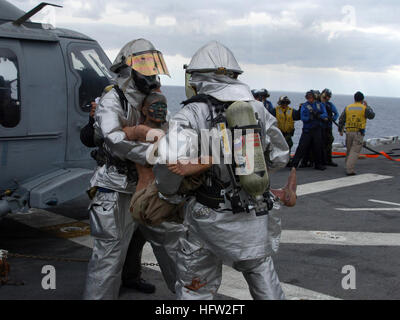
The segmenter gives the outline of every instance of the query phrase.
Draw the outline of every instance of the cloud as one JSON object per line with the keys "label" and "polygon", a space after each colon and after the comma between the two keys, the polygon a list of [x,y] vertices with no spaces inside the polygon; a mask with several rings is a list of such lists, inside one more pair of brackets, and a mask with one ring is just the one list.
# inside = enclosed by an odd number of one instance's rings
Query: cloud
{"label": "cloud", "polygon": [[400,34],[395,26],[388,26],[376,25],[364,26],[357,23],[362,20],[358,17],[356,8],[353,6],[347,5],[343,6],[341,11],[344,16],[341,20],[335,20],[318,22],[314,23],[314,31],[324,33],[329,33],[329,39],[337,38],[344,34],[353,33],[363,33],[367,34],[371,36],[379,36],[384,37],[391,40],[400,40]]}
{"label": "cloud", "polygon": [[[140,26],[143,27],[150,25],[150,18],[146,15],[137,11],[124,11],[119,8],[109,4],[104,6],[101,11],[97,11],[95,10],[90,2],[84,2],[77,0],[68,0],[66,3],[68,6],[61,10],[56,10],[52,8],[50,13],[55,13],[55,18],[56,26],[62,26],[64,25],[73,26],[78,24],[82,26],[87,25],[121,26],[122,23],[124,27]],[[46,19],[49,12],[44,9],[34,17],[36,21],[42,22]],[[91,12],[96,11],[97,14],[86,14],[87,12]]]}
{"label": "cloud", "polygon": [[[206,0],[193,2],[173,0],[142,2],[138,5],[126,0],[111,3],[104,0],[65,0],[55,2],[64,5],[64,9],[57,9],[57,26],[70,28],[86,34],[99,41],[105,50],[115,52],[127,42],[135,38],[143,37],[148,39],[168,57],[181,57],[180,60],[189,59],[195,51],[209,41],[218,40],[230,48],[241,65],[250,65],[259,66],[258,70],[276,70],[277,65],[286,74],[279,77],[279,71],[275,73],[276,79],[286,79],[286,75],[292,74],[300,82],[306,83],[310,77],[329,71],[325,76],[340,80],[351,84],[351,78],[359,73],[365,74],[390,75],[397,81],[400,50],[400,21],[397,15],[400,8],[399,0],[339,0],[335,1],[311,0],[289,0],[277,2],[270,2],[251,0],[245,2],[221,0]],[[38,1],[26,0],[14,0],[25,10],[36,5]]]}
{"label": "cloud", "polygon": [[286,28],[301,27],[301,24],[297,20],[296,16],[294,12],[286,11],[282,11],[279,16],[274,17],[274,16],[265,12],[251,12],[242,18],[236,19],[230,19],[225,22],[229,26],[267,26],[275,28]]}
{"label": "cloud", "polygon": [[363,27],[359,27],[355,25],[350,24],[339,21],[333,21],[331,22],[324,22],[314,27],[322,33],[329,33],[329,39],[339,38],[342,35],[348,33],[364,33],[373,36],[378,36],[386,38],[390,40],[400,41],[400,32],[395,29],[383,26]]}
{"label": "cloud", "polygon": [[[280,5],[266,5],[261,2],[251,1],[246,5],[233,2],[228,6],[225,1],[208,1],[183,5],[178,1],[164,1],[158,5],[151,1],[134,7],[128,1],[121,1],[112,6],[107,4],[94,13],[84,15],[90,7],[94,6],[93,0],[79,8],[79,0],[65,0],[65,14],[58,10],[58,26],[66,25],[88,34],[105,45],[107,49],[113,49],[136,37],[147,37],[168,55],[190,56],[200,47],[210,40],[218,40],[230,47],[242,63],[269,64],[284,64],[303,67],[331,67],[367,71],[383,71],[397,64],[396,58],[399,54],[399,34],[392,25],[366,25],[361,17],[364,13],[365,6],[358,5],[351,7],[345,5],[333,6],[320,1],[287,1]],[[355,23],[351,24],[351,8],[354,8],[354,14],[358,17]],[[82,11],[78,17],[73,14],[74,10]],[[118,26],[118,36],[114,35]],[[368,8],[367,13],[371,14]]]}
{"label": "cloud", "polygon": [[163,27],[170,26],[174,26],[178,23],[177,22],[175,17],[167,16],[160,16],[155,19],[155,25],[158,26]]}

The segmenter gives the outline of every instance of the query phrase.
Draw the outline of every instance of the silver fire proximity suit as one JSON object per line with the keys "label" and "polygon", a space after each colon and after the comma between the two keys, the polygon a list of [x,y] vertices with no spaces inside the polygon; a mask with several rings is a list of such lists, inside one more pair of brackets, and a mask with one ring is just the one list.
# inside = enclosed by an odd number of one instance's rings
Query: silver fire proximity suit
{"label": "silver fire proximity suit", "polygon": [[[243,273],[254,299],[285,299],[271,256],[278,249],[281,231],[280,219],[276,212],[270,211],[269,215],[259,216],[247,213],[233,214],[229,203],[221,204],[219,209],[212,209],[198,202],[195,197],[190,197],[184,206],[186,232],[180,237],[177,258],[177,277],[176,288],[177,298],[196,300],[213,299],[221,283],[222,277],[222,265],[226,264]],[[248,101],[260,119],[262,147],[265,153],[268,170],[284,168],[289,159],[289,147],[277,126],[276,119],[267,112],[262,103],[255,101],[248,86],[230,75],[243,73],[232,53],[218,42],[210,42],[196,53],[187,69],[191,76],[189,83],[197,94],[207,94],[220,101]],[[193,102],[181,109],[172,119],[180,128],[194,130],[199,136],[202,129],[211,129],[209,108],[206,103]],[[224,164],[213,164],[219,180],[229,184],[231,180]],[[160,188],[164,182],[159,181]]]}
{"label": "silver fire proximity suit", "polygon": [[[130,200],[135,191],[136,181],[129,181],[127,175],[119,172],[117,165],[110,164],[98,167],[91,180],[91,187],[97,187],[98,190],[90,205],[90,214],[91,234],[94,239],[93,252],[88,267],[88,271],[84,295],[84,299],[117,299],[120,287],[122,270],[130,241],[133,233],[139,225],[133,220],[129,211]],[[118,74],[116,81],[117,85],[123,92],[128,102],[125,111],[117,91],[113,89],[104,95],[101,99],[96,110],[95,119],[95,133],[96,139],[104,141],[103,148],[111,157],[119,160],[146,165],[145,153],[150,144],[134,141],[128,141],[122,129],[126,127],[138,125],[140,118],[140,109],[145,96],[138,88],[132,78],[131,69],[124,65],[123,61],[132,53],[155,50],[154,46],[147,40],[139,39],[130,42],[122,49],[111,68],[112,71]],[[173,260],[174,247],[171,254],[166,250],[167,242],[175,245],[169,237],[180,230],[179,225],[166,225],[155,228],[143,227],[142,233],[151,244],[162,271],[164,277],[170,289],[174,292],[175,274],[175,264]],[[172,230],[170,234],[166,235],[166,229]]]}

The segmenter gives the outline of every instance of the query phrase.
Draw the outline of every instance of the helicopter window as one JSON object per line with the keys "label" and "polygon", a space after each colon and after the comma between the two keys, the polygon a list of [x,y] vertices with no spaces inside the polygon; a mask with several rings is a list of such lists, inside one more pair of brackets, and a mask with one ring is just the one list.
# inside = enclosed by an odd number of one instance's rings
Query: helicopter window
{"label": "helicopter window", "polygon": [[112,77],[107,67],[108,64],[104,57],[94,48],[83,47],[81,46],[77,46],[72,49],[70,53],[72,66],[79,76],[81,81],[79,92],[79,105],[83,111],[88,112],[90,111],[90,103],[102,94],[105,87],[109,85]]}
{"label": "helicopter window", "polygon": [[0,125],[7,128],[12,128],[17,126],[20,121],[20,112],[21,110],[19,98],[19,76],[17,58],[15,54],[10,49],[4,48],[0,48]]}

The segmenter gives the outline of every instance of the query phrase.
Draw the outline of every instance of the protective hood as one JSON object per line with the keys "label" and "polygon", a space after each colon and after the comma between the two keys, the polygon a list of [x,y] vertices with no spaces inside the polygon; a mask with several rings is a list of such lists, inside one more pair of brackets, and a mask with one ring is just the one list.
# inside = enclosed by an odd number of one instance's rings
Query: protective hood
{"label": "protective hood", "polygon": [[232,72],[240,74],[243,72],[236,60],[232,52],[227,48],[218,42],[216,41],[212,41],[201,48],[196,52],[187,68],[187,73],[200,72],[212,72],[219,71],[223,73],[225,69],[225,71]]}
{"label": "protective hood", "polygon": [[254,98],[249,87],[249,86],[237,79],[234,79],[226,75],[221,74],[209,73],[199,73],[195,72],[197,73],[193,73],[189,81],[190,86],[195,87],[197,94],[205,94],[210,95],[220,101],[250,101],[254,100]]}
{"label": "protective hood", "polygon": [[250,101],[254,99],[250,89],[247,85],[232,77],[233,74],[239,74],[243,73],[232,52],[217,41],[212,41],[204,46],[196,52],[186,70],[188,77],[189,86],[186,85],[187,88],[193,87],[197,94],[208,94],[221,101]]}
{"label": "protective hood", "polygon": [[138,110],[140,110],[140,108],[146,96],[146,95],[139,90],[138,89],[135,85],[132,76],[132,74],[128,68],[128,75],[118,74],[116,79],[115,80],[116,83],[119,87],[124,93],[130,105]]}

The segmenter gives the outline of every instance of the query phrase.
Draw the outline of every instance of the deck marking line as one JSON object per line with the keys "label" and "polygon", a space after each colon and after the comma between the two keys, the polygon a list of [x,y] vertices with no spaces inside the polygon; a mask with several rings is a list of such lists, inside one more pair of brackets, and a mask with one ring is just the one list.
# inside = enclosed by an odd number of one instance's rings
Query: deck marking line
{"label": "deck marking line", "polygon": [[397,203],[385,201],[377,200],[370,199],[367,201],[383,204],[392,205],[396,206],[400,206],[400,203]]}
{"label": "deck marking line", "polygon": [[302,196],[315,193],[323,192],[332,190],[346,187],[383,180],[394,178],[391,176],[386,176],[375,174],[362,174],[362,175],[340,178],[331,180],[319,181],[307,184],[299,185],[297,189],[297,195]]}
{"label": "deck marking line", "polygon": [[360,211],[400,211],[400,208],[336,208],[336,210],[343,211],[353,212]]}
{"label": "deck marking line", "polygon": [[329,245],[352,246],[400,246],[400,233],[383,233],[361,232],[348,232],[326,231],[314,231],[292,230],[282,230],[281,243],[284,244],[316,244]]}

